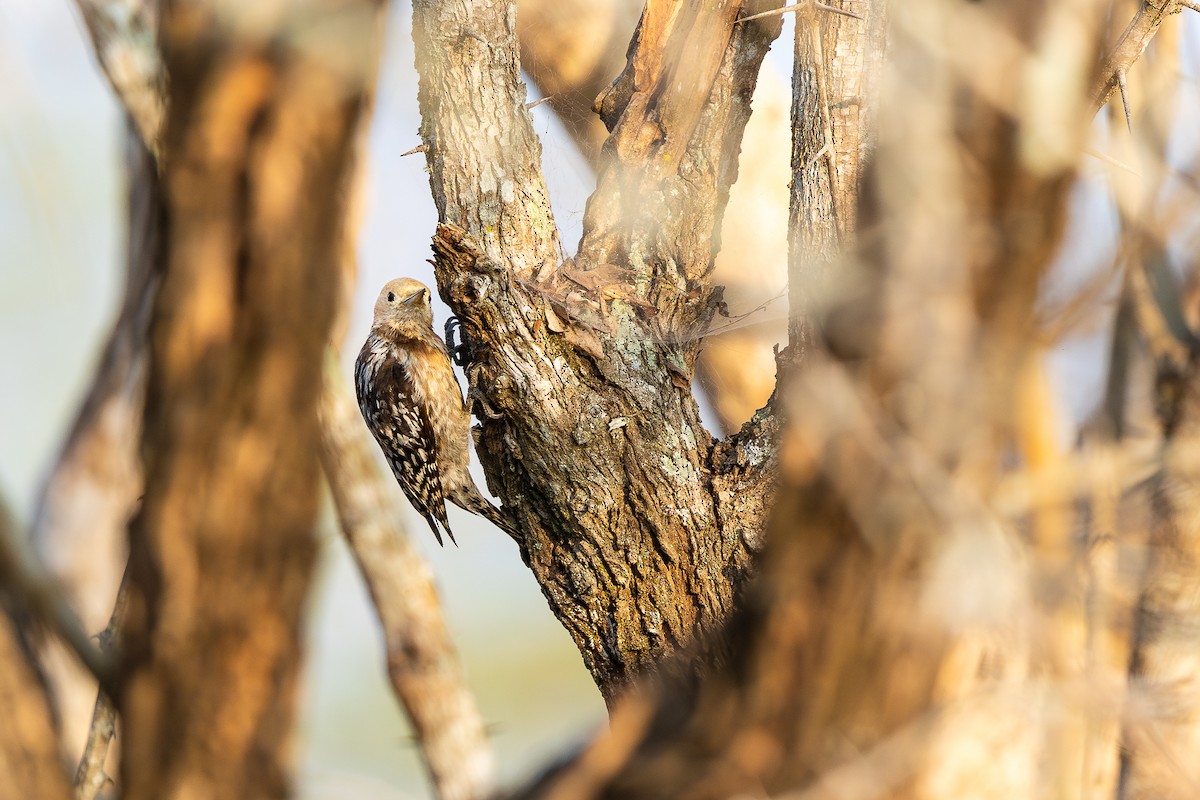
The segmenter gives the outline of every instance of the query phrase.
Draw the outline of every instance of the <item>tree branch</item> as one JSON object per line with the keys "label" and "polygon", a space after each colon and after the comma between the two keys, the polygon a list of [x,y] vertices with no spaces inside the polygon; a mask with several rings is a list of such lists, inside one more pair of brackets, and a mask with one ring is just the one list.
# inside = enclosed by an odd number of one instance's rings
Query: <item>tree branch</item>
{"label": "tree branch", "polygon": [[[763,405],[774,388],[776,366],[771,347],[786,337],[786,312],[782,303],[764,308],[774,298],[786,293],[786,185],[777,179],[787,169],[788,132],[785,120],[789,99],[786,85],[765,71],[753,92],[754,113],[745,127],[738,177],[721,224],[721,245],[710,280],[724,287],[723,299],[740,323],[709,330],[698,358],[697,375],[725,433],[733,433]],[[602,146],[609,132],[592,108],[595,99],[625,67],[629,38],[637,25],[644,3],[639,0],[521,0],[517,8],[523,68],[550,102],[578,147],[595,169],[601,165]]]}
{"label": "tree branch", "polygon": [[35,619],[62,640],[85,667],[103,684],[112,687],[115,675],[114,664],[96,649],[85,632],[61,589],[28,548],[27,544],[19,533],[6,505],[0,502],[0,584],[34,615]]}
{"label": "tree branch", "polygon": [[1177,0],[1147,0],[1139,3],[1137,11],[1124,32],[1104,59],[1097,78],[1089,92],[1094,99],[1093,110],[1098,112],[1119,88],[1122,77],[1141,56],[1167,17],[1179,12],[1183,5]]}
{"label": "tree branch", "polygon": [[164,110],[163,95],[166,79],[156,40],[158,17],[158,0],[75,0],[93,44],[96,57],[119,101],[133,122],[145,146],[157,159]]}
{"label": "tree branch", "polygon": [[495,760],[474,698],[467,688],[455,650],[446,630],[430,569],[400,524],[407,504],[390,475],[381,475],[375,456],[375,448],[354,401],[343,387],[344,381],[333,359],[328,359],[321,408],[321,457],[343,532],[366,583],[383,628],[389,679],[410,718],[435,791],[441,800],[468,800],[487,796],[495,781]]}
{"label": "tree branch", "polygon": [[816,6],[807,5],[796,17],[792,106],[791,190],[789,224],[789,252],[790,362],[820,346],[818,320],[836,283],[840,263],[852,258],[856,247],[859,186],[872,143],[874,94],[878,82],[886,41],[886,11],[879,2],[863,2],[861,14],[831,18]]}
{"label": "tree branch", "polygon": [[559,261],[557,233],[540,165],[541,148],[532,127],[520,70],[513,5],[495,0],[469,4],[442,3],[435,0],[417,0],[413,4],[413,35],[420,78],[418,98],[422,112],[421,134],[431,177],[430,182],[440,219],[471,231],[490,258],[521,276],[542,275]]}
{"label": "tree branch", "polygon": [[[102,686],[98,692],[84,750],[75,774],[76,800],[95,800],[111,779],[104,771],[111,743],[115,736],[117,711],[113,701]],[[117,651],[119,631],[124,619],[127,591],[127,571],[121,583],[108,625],[99,637],[101,652],[111,656]]]}

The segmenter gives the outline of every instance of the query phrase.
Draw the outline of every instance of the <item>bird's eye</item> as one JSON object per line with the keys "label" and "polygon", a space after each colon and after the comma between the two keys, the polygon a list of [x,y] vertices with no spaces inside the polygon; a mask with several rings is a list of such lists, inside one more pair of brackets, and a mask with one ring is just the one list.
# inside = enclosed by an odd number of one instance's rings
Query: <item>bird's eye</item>
{"label": "bird's eye", "polygon": [[387,295],[387,298],[388,302],[393,302],[395,299],[395,295],[393,292],[389,291]]}

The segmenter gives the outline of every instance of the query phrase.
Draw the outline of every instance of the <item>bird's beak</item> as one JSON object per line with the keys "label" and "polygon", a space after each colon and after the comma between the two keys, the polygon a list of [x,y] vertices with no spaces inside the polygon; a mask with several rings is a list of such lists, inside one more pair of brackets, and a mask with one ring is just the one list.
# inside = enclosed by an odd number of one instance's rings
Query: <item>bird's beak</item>
{"label": "bird's beak", "polygon": [[418,290],[403,299],[402,303],[408,304],[413,302],[419,298],[424,295],[424,290]]}

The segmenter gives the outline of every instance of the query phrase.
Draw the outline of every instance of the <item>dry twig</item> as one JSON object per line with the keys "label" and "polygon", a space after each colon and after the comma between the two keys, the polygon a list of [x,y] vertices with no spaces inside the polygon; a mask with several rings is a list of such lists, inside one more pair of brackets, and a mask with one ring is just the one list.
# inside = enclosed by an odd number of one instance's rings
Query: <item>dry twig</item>
{"label": "dry twig", "polygon": [[847,10],[808,0],[809,1],[738,18],[735,22],[744,23],[753,20],[776,16],[811,8],[860,20],[865,20],[862,15]]}

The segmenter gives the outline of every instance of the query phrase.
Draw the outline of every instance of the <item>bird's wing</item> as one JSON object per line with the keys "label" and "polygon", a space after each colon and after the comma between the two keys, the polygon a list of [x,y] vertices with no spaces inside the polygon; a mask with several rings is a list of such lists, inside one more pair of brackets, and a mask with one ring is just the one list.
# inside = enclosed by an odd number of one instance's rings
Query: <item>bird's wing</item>
{"label": "bird's wing", "polygon": [[[396,479],[414,507],[428,521],[440,545],[442,540],[436,523],[441,524],[453,542],[454,537],[448,525],[434,434],[426,409],[417,401],[411,379],[407,372],[395,358],[389,356],[382,360],[372,380],[357,379],[360,408],[372,432],[382,449]],[[359,370],[367,366],[360,362]]]}

